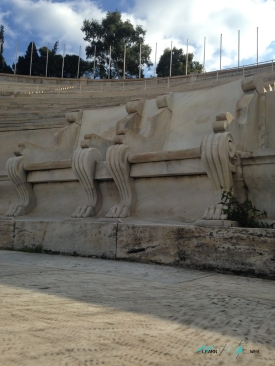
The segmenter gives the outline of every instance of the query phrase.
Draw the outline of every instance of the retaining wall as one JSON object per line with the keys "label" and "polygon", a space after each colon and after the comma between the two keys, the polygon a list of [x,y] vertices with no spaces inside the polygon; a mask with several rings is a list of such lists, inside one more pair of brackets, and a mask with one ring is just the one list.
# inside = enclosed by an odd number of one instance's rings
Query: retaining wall
{"label": "retaining wall", "polygon": [[73,219],[59,220],[10,220],[2,219],[0,223],[0,249],[29,250],[40,247],[44,252],[71,254],[85,256],[93,256],[112,259],[120,259],[151,263],[159,263],[178,266],[222,271],[275,278],[275,229],[221,228],[199,227],[187,225],[134,224],[130,222],[119,223],[116,219],[102,220],[89,219],[77,220]]}

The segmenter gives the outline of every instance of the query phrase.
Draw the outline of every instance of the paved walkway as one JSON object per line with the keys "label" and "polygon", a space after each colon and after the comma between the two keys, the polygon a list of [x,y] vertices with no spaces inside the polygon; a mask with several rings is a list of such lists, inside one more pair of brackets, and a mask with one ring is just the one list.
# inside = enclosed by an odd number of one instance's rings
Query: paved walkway
{"label": "paved walkway", "polygon": [[[275,358],[275,282],[273,281],[161,266],[86,258],[0,251],[0,366],[19,365],[37,366],[50,365],[74,365],[140,366],[147,365],[176,366],[191,365],[241,365],[274,366]],[[211,350],[212,344],[212,353],[195,352],[199,347],[206,346]]]}

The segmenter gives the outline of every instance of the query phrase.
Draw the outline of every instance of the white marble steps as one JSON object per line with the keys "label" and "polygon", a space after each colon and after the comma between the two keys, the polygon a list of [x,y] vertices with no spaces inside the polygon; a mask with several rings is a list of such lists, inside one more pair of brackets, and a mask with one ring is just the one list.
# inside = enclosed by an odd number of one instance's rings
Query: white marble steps
{"label": "white marble steps", "polygon": [[4,123],[0,123],[0,132],[17,131],[21,131],[22,129],[27,130],[43,129],[54,128],[61,128],[68,124],[67,123],[66,119],[63,117],[59,117],[57,118],[53,118],[37,119],[29,121],[19,121],[11,123],[12,122]]}

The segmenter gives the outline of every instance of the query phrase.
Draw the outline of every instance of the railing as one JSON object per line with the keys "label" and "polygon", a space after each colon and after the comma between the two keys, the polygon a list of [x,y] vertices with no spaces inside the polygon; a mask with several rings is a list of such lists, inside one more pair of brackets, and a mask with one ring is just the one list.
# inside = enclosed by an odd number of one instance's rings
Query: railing
{"label": "railing", "polygon": [[[109,80],[77,79],[64,79],[67,85],[58,84],[58,85],[47,84],[48,78],[42,78],[44,82],[36,85],[32,79],[31,83],[23,82],[7,82],[4,84],[0,79],[0,95],[19,95],[55,94],[61,94],[76,93],[81,94],[92,93],[125,93],[135,91],[139,92],[144,91],[156,91],[162,88],[172,90],[178,87],[209,82],[215,82],[230,78],[238,78],[260,73],[267,73],[275,71],[273,59],[257,64],[246,65],[239,68],[232,68],[202,73],[195,73],[184,76],[180,76],[155,78],[133,79],[113,79]],[[68,85],[69,81],[74,85]]]}
{"label": "railing", "polygon": [[128,91],[139,90],[145,91],[162,88],[172,89],[177,87],[203,83],[210,81],[214,82],[230,78],[246,77],[254,74],[263,73],[267,73],[275,71],[273,60],[268,61],[257,64],[247,65],[240,68],[235,68],[213,71],[214,72],[190,74],[186,76],[181,76],[161,78],[139,79],[116,80],[115,82],[111,80],[88,80],[86,86],[79,87],[79,93],[92,92],[97,93],[116,92],[120,92],[124,93]]}

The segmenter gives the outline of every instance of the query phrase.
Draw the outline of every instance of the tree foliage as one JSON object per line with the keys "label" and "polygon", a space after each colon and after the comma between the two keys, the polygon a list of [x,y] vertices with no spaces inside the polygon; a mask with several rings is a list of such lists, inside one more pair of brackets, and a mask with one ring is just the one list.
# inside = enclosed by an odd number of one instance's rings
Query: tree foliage
{"label": "tree foliage", "polygon": [[2,24],[0,27],[0,73],[11,73],[13,72],[10,66],[8,66],[3,56],[4,48],[4,27]]}
{"label": "tree foliage", "polygon": [[[45,76],[46,72],[47,54],[48,56],[48,60],[47,77],[61,77],[62,71],[62,66],[63,58],[61,55],[57,54],[59,42],[57,41],[54,46],[51,50],[44,46],[37,50],[36,46],[34,42],[33,43],[32,66],[31,75],[36,76]],[[77,76],[78,65],[79,55],[65,55],[64,59],[64,63],[63,78],[76,78]],[[30,63],[31,59],[32,41],[27,48],[25,55],[18,58],[17,67],[17,73],[23,75],[30,75]],[[91,63],[80,58],[79,76],[82,76],[86,74],[91,72]],[[15,66],[13,64],[13,69]]]}
{"label": "tree foliage", "polygon": [[[186,56],[181,48],[177,49],[175,46],[172,50],[172,68],[171,72],[172,76],[182,75],[186,75]],[[158,77],[165,77],[170,75],[170,69],[171,49],[166,48],[160,58],[156,71]],[[192,53],[188,53],[188,57],[187,74],[189,74],[192,72],[196,72],[201,73],[203,69],[203,65],[198,62],[193,60],[194,56]]]}
{"label": "tree foliage", "polygon": [[[110,45],[111,47],[111,59],[110,78],[119,78],[123,77],[124,54],[124,48],[126,44],[126,58],[125,77],[130,78],[139,76],[139,65],[140,43],[141,45],[141,65],[151,66],[150,56],[151,50],[150,46],[145,44],[145,39],[146,31],[138,24],[135,28],[129,20],[123,21],[120,11],[108,12],[105,18],[100,22],[94,19],[92,21],[84,20],[82,30],[85,35],[84,40],[90,43],[86,48],[86,52],[87,58],[94,58],[94,50],[96,45],[96,52],[95,63],[96,65],[94,77],[108,78],[108,73],[110,53]],[[142,71],[141,76],[144,76]]]}
{"label": "tree foliage", "polygon": [[0,52],[2,56],[3,53],[4,37],[4,27],[2,24],[0,27],[0,44],[1,42],[0,47]]}
{"label": "tree foliage", "polygon": [[32,41],[28,46],[26,51],[25,56],[19,56],[17,64],[17,73],[23,75],[29,75],[30,71],[30,65],[32,48],[33,48],[32,65],[32,74],[33,76],[37,76],[41,75],[42,69],[41,70],[40,58],[35,44],[34,42],[32,47]]}

